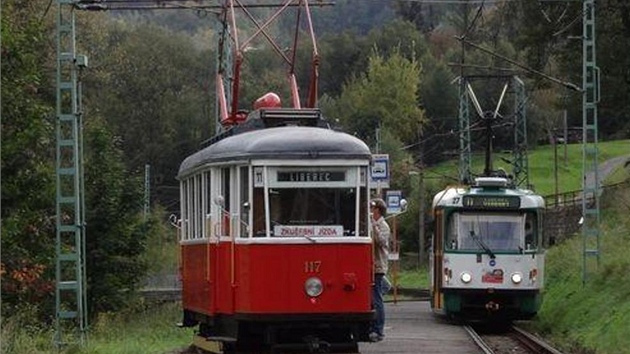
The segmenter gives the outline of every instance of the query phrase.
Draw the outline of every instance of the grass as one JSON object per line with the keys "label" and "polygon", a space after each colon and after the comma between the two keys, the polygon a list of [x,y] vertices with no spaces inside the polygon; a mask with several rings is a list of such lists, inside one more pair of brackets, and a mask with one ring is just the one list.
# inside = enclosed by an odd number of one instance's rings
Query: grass
{"label": "grass", "polygon": [[173,353],[188,346],[192,341],[193,329],[181,329],[174,325],[181,320],[181,304],[171,303],[152,307],[139,311],[132,311],[115,314],[109,313],[103,314],[92,324],[88,334],[87,344],[82,347],[74,346],[59,352],[53,345],[53,329],[31,329],[25,328],[15,321],[4,321],[2,327],[1,350],[2,354],[49,354],[61,352],[71,354],[160,354]]}
{"label": "grass", "polygon": [[185,347],[192,342],[193,329],[183,329],[176,327],[176,323],[181,321],[181,303],[170,303],[151,308],[139,313],[115,314],[105,314],[99,317],[93,328],[89,344],[86,348],[78,353],[93,354],[107,354],[166,353],[175,349]]}
{"label": "grass", "polygon": [[[529,152],[528,160],[530,169],[529,173],[530,181],[536,191],[543,195],[555,194],[555,180],[553,175],[554,167],[554,150],[552,146],[543,146]],[[582,173],[583,169],[582,154],[582,144],[567,144],[567,159],[565,164],[564,155],[564,145],[558,146],[558,193],[580,190],[582,187]],[[598,143],[599,153],[599,162],[602,163],[607,160],[615,157],[630,155],[630,140],[603,142]]]}
{"label": "grass", "polygon": [[[617,191],[612,195],[604,196],[613,207],[604,210],[603,217],[599,267],[592,263],[587,268],[587,279],[583,282],[583,274],[582,237],[574,237],[548,251],[546,269],[546,287],[543,305],[535,321],[531,324],[533,328],[550,338],[566,352],[579,353],[630,353],[630,284],[628,277],[630,270],[630,227],[630,189],[621,192]],[[626,202],[615,203],[609,199]]]}
{"label": "grass", "polygon": [[[529,176],[529,182],[537,193],[544,195],[550,195],[555,193],[554,165],[554,147],[546,144],[528,152]],[[560,193],[578,190],[582,188],[582,144],[568,144],[566,163],[564,157],[564,145],[558,146],[558,192]],[[618,141],[598,142],[599,156],[599,163],[615,157],[630,155],[630,140],[620,140]],[[448,161],[428,169],[427,177],[444,176],[450,177],[439,183],[442,187],[446,184],[454,184],[454,179],[458,174],[457,169],[457,161]],[[478,173],[483,170],[484,158],[481,154],[474,154],[471,163],[473,172]],[[494,158],[494,169],[502,168],[509,173],[512,168],[499,159],[500,156],[509,158],[510,156],[497,153]]]}

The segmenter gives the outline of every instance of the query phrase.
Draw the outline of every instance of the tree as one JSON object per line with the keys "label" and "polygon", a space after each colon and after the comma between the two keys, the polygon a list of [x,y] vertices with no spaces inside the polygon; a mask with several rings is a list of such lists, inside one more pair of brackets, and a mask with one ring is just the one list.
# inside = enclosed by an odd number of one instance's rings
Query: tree
{"label": "tree", "polygon": [[184,157],[197,150],[201,142],[214,134],[214,87],[211,83],[214,77],[213,53],[197,49],[189,37],[169,31],[153,24],[132,25],[125,22],[107,23],[107,33],[100,48],[94,48],[92,68],[85,73],[84,81],[86,116],[99,115],[105,119],[115,137],[121,140],[121,147],[124,152],[124,161],[129,171],[141,171],[147,163],[151,166],[152,188],[177,185],[175,177]]}
{"label": "tree", "polygon": [[144,278],[146,266],[140,257],[145,250],[146,231],[140,215],[142,208],[142,179],[137,176],[127,173],[122,152],[117,142],[101,120],[94,117],[86,128],[85,140],[87,148],[85,155],[86,188],[86,266],[88,287],[87,291],[89,312],[93,314],[98,312],[119,310],[133,300],[140,282]]}
{"label": "tree", "polygon": [[377,128],[382,128],[396,131],[399,139],[406,143],[413,141],[417,132],[425,123],[424,112],[417,105],[420,70],[418,62],[403,58],[398,52],[394,52],[386,59],[375,50],[369,60],[370,64],[366,73],[353,79],[346,85],[333,110],[342,123],[350,132],[354,132],[360,137],[374,143],[374,133]]}
{"label": "tree", "polygon": [[[459,130],[458,119],[458,88],[456,83],[453,83],[453,75],[447,67],[443,63],[436,60],[430,55],[426,55],[423,59],[424,77],[419,87],[422,106],[425,111],[426,116],[429,122],[423,135],[422,140],[432,137],[436,133],[442,138],[432,140],[431,143],[426,145],[426,150],[423,157],[423,164],[431,164],[439,162],[452,157],[443,154],[446,152],[459,150],[459,142],[457,134]],[[453,135],[444,135],[449,132]]]}
{"label": "tree", "polygon": [[448,7],[443,4],[438,5],[434,4],[424,4],[420,2],[397,1],[394,6],[397,13],[406,21],[413,23],[417,29],[423,33],[428,33],[440,25],[441,19]]}
{"label": "tree", "polygon": [[2,276],[2,315],[16,313],[33,303],[41,304],[41,314],[51,314],[52,288],[51,280],[54,276],[54,200],[55,196],[54,167],[54,139],[52,114],[53,108],[44,88],[49,87],[50,83],[46,70],[46,64],[48,49],[44,32],[45,24],[40,16],[33,16],[34,13],[42,14],[39,2],[3,2],[1,66],[2,136],[1,188],[2,210],[2,236],[1,240],[2,258],[0,269]]}

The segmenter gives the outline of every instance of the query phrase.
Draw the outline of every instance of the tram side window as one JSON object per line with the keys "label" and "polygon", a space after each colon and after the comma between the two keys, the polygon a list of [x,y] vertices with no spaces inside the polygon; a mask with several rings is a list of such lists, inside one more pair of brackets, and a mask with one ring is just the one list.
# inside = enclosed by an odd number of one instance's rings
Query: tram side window
{"label": "tram side window", "polygon": [[253,214],[253,235],[256,237],[261,237],[266,235],[265,226],[264,192],[264,188],[258,187],[254,188],[253,197],[253,205],[251,211]]}
{"label": "tram side window", "polygon": [[186,240],[189,238],[188,233],[188,221],[189,217],[188,198],[187,200],[188,194],[188,180],[182,180],[180,185],[181,191],[180,190],[181,208],[181,236],[180,236],[182,240]]}
{"label": "tram side window", "polygon": [[220,220],[221,224],[221,235],[225,236],[230,235],[230,203],[231,199],[230,188],[230,168],[226,167],[221,169],[221,196],[224,197],[222,201],[223,205],[220,205],[221,211],[221,216]]}
{"label": "tram side window", "polygon": [[186,239],[193,239],[192,228],[192,221],[194,216],[193,203],[193,182],[190,177],[186,182],[187,186],[186,191],[186,196],[187,212],[185,220],[186,228]]}
{"label": "tram side window", "polygon": [[195,227],[194,238],[199,239],[203,237],[202,233],[203,225],[203,211],[202,206],[203,202],[202,185],[202,180],[201,175],[196,175],[194,178],[194,206],[195,204],[194,213],[194,221]]}
{"label": "tram side window", "polygon": [[240,167],[240,216],[239,214],[240,221],[240,237],[249,237],[249,215],[251,208],[249,204],[249,167]]}
{"label": "tram side window", "polygon": [[457,233],[458,215],[456,214],[450,216],[446,229],[446,233],[445,248],[448,249],[454,250],[458,249],[457,238],[458,240]]}
{"label": "tram side window", "polygon": [[359,236],[368,236],[368,222],[366,222],[368,219],[368,208],[365,206],[368,205],[367,198],[367,188],[361,186],[360,190],[359,201]]}
{"label": "tram side window", "polygon": [[538,248],[538,230],[536,217],[535,213],[527,213],[525,220],[525,250],[532,250]]}
{"label": "tram side window", "polygon": [[211,228],[212,223],[210,218],[212,205],[212,194],[211,171],[206,171],[208,172],[204,172],[205,186],[204,197],[205,195],[205,203],[204,214],[203,216],[205,228],[204,227],[205,232],[203,237],[206,238],[210,237],[211,233],[212,233]]}

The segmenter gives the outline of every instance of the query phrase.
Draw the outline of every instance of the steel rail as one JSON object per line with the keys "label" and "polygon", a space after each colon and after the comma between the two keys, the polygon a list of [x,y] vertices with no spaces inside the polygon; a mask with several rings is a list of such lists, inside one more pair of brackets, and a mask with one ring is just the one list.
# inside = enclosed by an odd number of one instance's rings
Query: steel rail
{"label": "steel rail", "polygon": [[524,345],[527,349],[533,353],[550,354],[563,354],[562,352],[554,348],[550,345],[541,339],[522,329],[512,325],[511,331],[512,337]]}
{"label": "steel rail", "polygon": [[468,325],[464,325],[463,327],[480,349],[486,354],[494,354],[494,350],[487,345],[487,344],[472,327]]}

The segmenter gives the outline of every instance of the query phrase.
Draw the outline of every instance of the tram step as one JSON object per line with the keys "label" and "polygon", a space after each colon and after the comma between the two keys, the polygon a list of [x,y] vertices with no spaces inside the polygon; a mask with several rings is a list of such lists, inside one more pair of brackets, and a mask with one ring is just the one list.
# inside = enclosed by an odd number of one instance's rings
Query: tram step
{"label": "tram step", "polygon": [[193,337],[193,345],[196,347],[208,352],[213,353],[220,354],[224,353],[224,343],[229,342],[236,342],[236,339],[231,337],[221,337],[217,336],[209,337],[204,337],[197,335]]}

